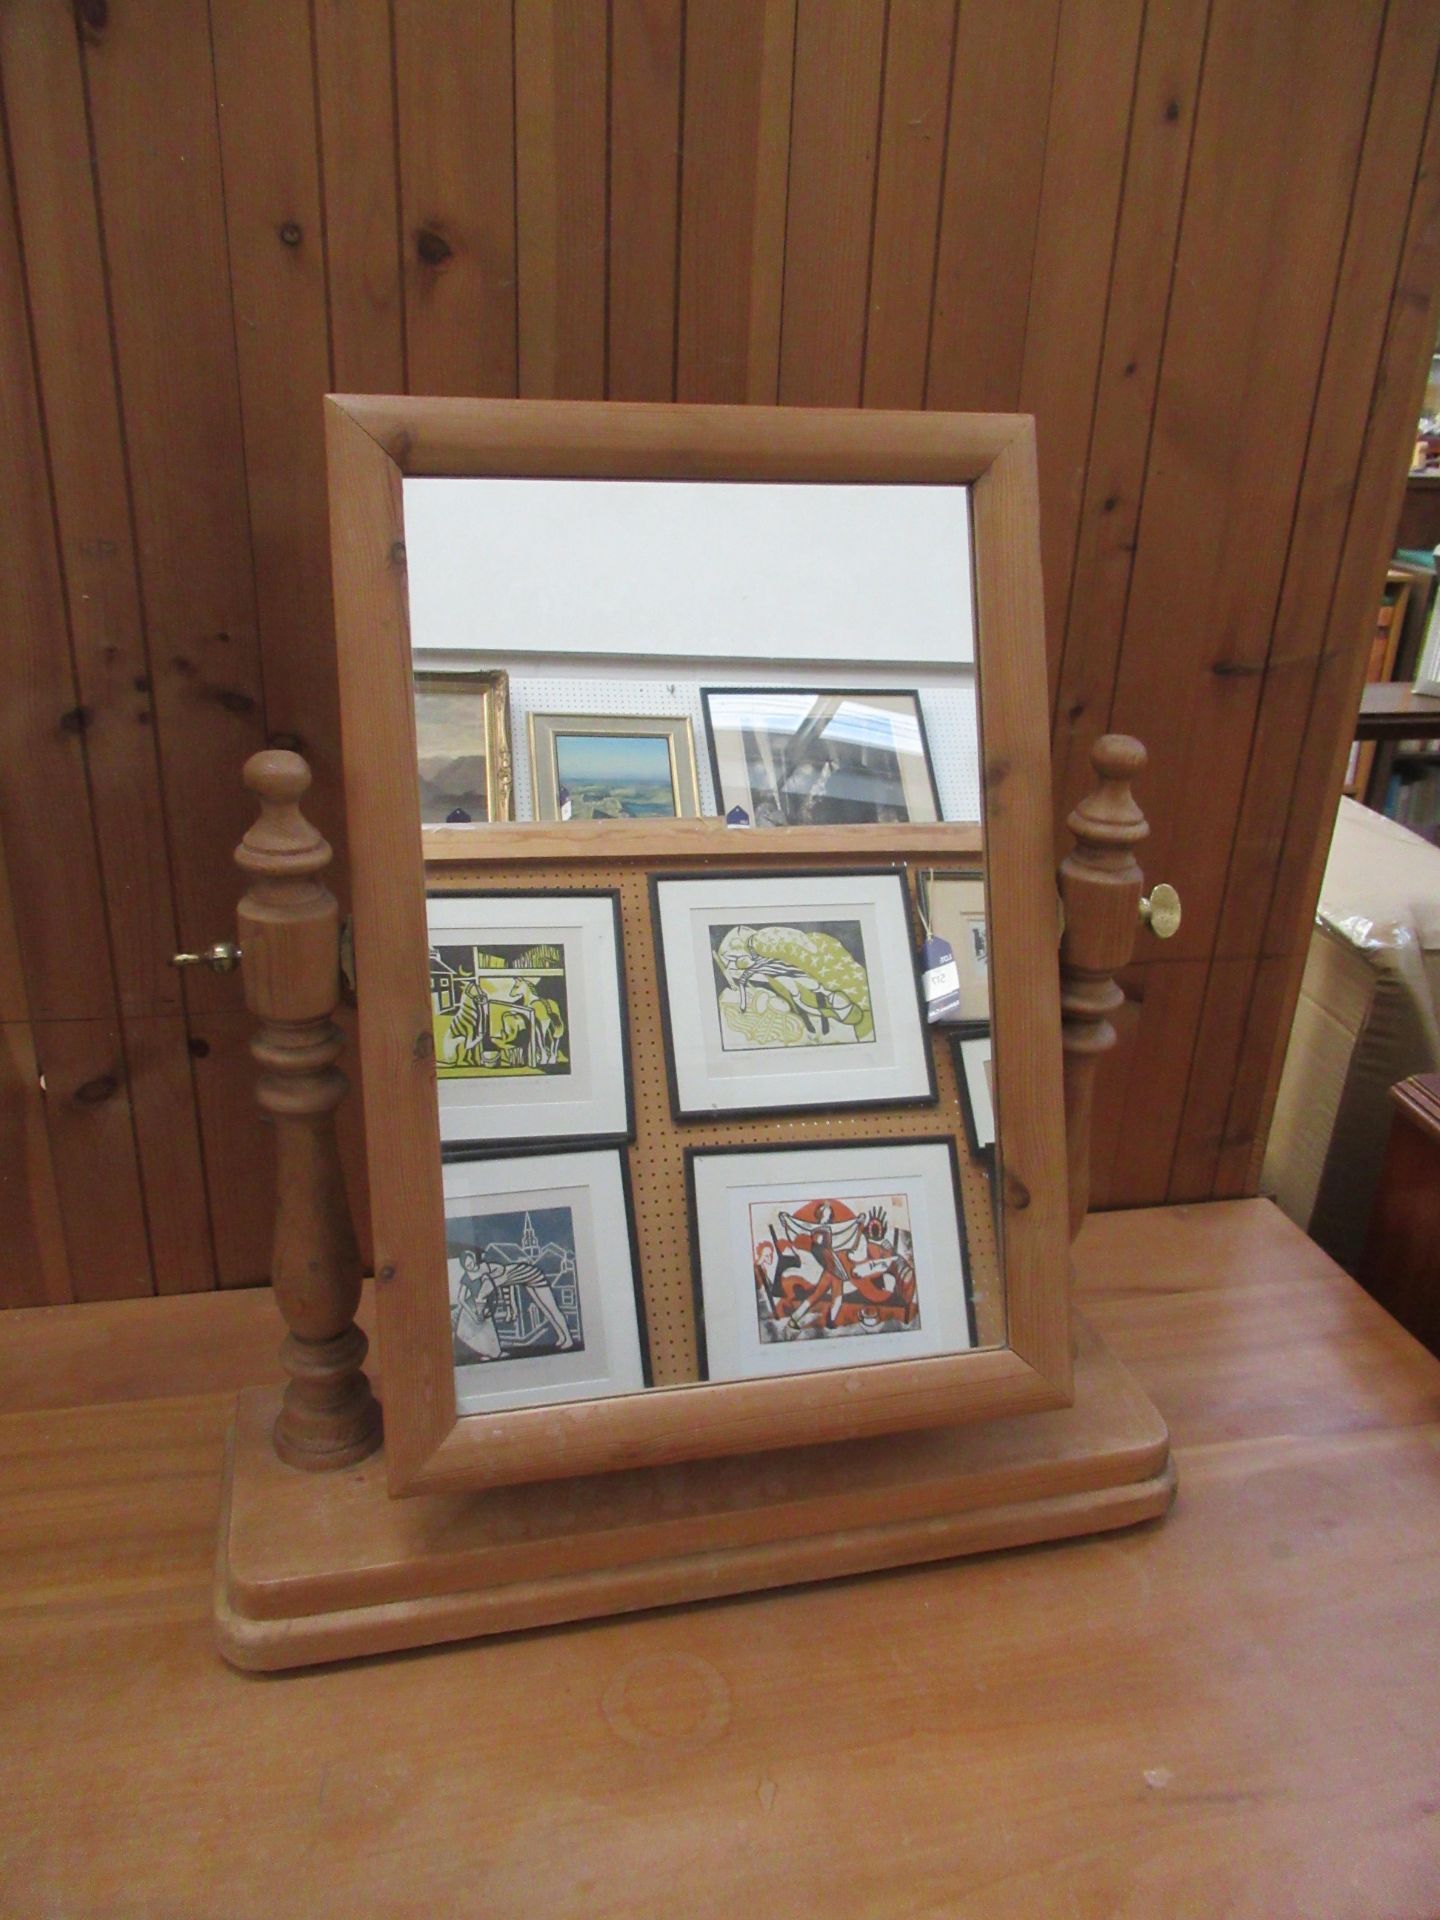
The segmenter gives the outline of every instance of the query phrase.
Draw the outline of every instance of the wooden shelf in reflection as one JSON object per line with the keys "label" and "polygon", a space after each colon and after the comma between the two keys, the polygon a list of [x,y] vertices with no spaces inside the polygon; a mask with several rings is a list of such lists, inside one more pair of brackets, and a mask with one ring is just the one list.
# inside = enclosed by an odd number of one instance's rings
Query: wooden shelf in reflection
{"label": "wooden shelf in reflection", "polygon": [[903,823],[751,829],[728,827],[722,819],[700,819],[546,822],[521,821],[427,826],[421,832],[426,864],[487,864],[492,860],[649,860],[712,858],[718,861],[769,859],[784,863],[838,857],[857,867],[898,859],[971,860],[982,851],[980,823],[951,822],[916,824]]}

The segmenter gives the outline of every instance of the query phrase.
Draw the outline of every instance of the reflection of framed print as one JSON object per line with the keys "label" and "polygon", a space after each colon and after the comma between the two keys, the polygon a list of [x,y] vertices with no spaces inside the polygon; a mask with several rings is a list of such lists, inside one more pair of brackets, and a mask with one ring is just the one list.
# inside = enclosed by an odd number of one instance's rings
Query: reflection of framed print
{"label": "reflection of framed print", "polygon": [[739,806],[755,826],[937,821],[941,815],[917,692],[893,691],[714,687],[702,689],[718,809],[722,816]]}
{"label": "reflection of framed print", "polygon": [[991,1034],[987,1032],[967,1037],[957,1037],[954,1044],[958,1067],[964,1113],[972,1147],[977,1154],[992,1154],[995,1146],[996,1132]]}
{"label": "reflection of framed print", "polygon": [[693,879],[652,877],[651,886],[673,1108],[677,1116],[928,1102],[936,1095],[912,955],[905,878],[893,869],[780,874],[728,873]]}
{"label": "reflection of framed print", "polygon": [[443,1144],[546,1139],[623,1139],[632,1132],[618,895],[613,890],[582,893],[429,894],[428,899],[430,1002]]}
{"label": "reflection of framed print", "polygon": [[688,717],[529,714],[528,718],[534,810],[537,819],[603,819],[696,817],[700,810],[693,730]]}
{"label": "reflection of framed print", "polygon": [[512,805],[512,774],[507,676],[506,672],[434,672],[421,670],[413,674],[416,743],[422,822],[459,824],[509,819]]}
{"label": "reflection of framed print", "polygon": [[603,1151],[544,1153],[450,1161],[443,1170],[446,1256],[458,1414],[571,1401],[634,1392],[651,1383],[627,1172],[622,1152]]}
{"label": "reflection of framed print", "polygon": [[749,1147],[686,1152],[702,1379],[737,1380],[955,1353],[976,1343],[954,1141],[912,1140],[777,1149]]}
{"label": "reflection of framed print", "polygon": [[930,933],[947,941],[955,954],[960,1005],[948,1024],[981,1027],[990,1024],[988,934],[983,873],[977,870],[961,872],[927,872],[921,876],[922,902]]}

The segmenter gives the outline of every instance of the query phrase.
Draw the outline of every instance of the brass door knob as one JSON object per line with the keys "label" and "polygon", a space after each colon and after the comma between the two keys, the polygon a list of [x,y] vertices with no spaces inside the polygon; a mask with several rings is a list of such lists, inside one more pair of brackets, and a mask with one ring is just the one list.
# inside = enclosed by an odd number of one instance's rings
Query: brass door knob
{"label": "brass door knob", "polygon": [[1167,883],[1158,883],[1148,896],[1141,897],[1139,905],[1140,918],[1157,938],[1168,939],[1176,933],[1181,925],[1182,911],[1180,898],[1175,888]]}
{"label": "brass door knob", "polygon": [[171,956],[170,964],[177,968],[206,966],[216,973],[225,974],[233,971],[239,966],[242,957],[241,948],[229,942],[220,942],[198,952],[179,952]]}

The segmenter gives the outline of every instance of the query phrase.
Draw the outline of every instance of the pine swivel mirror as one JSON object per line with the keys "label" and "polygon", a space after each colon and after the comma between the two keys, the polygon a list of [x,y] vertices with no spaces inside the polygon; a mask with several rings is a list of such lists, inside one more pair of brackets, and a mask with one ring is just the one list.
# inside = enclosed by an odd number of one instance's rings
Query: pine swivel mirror
{"label": "pine swivel mirror", "polygon": [[451,1490],[861,1437],[1056,1406],[1070,1398],[1066,1173],[1033,428],[1019,417],[339,397],[328,402],[332,527],[363,1070],[389,1484],[395,1493]]}

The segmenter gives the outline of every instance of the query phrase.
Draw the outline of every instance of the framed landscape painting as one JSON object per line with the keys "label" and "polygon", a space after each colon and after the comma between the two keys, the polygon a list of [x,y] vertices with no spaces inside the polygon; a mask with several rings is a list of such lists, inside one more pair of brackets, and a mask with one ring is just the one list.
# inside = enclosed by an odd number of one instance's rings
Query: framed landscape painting
{"label": "framed landscape painting", "polygon": [[907,893],[902,873],[882,870],[780,874],[736,873],[651,881],[672,1102],[677,1116],[931,1102],[935,1096],[933,1070],[912,958]]}
{"label": "framed landscape painting", "polygon": [[418,670],[412,675],[421,817],[426,824],[467,824],[509,819],[512,805],[512,769],[510,739],[508,676],[504,671],[480,672]]}
{"label": "framed landscape painting", "polygon": [[534,810],[538,819],[615,820],[698,816],[700,809],[693,731],[689,718],[531,713],[528,718]]}
{"label": "framed landscape painting", "polygon": [[687,1158],[702,1379],[737,1380],[966,1351],[976,1340],[955,1150],[950,1139],[882,1141],[861,1145],[689,1150]]}
{"label": "framed landscape painting", "polygon": [[635,1392],[649,1384],[650,1374],[626,1167],[618,1150],[575,1153],[539,1153],[449,1161],[443,1171],[446,1254],[457,1407],[459,1415]]}
{"label": "framed landscape painting", "polygon": [[712,687],[702,689],[718,810],[725,817],[738,806],[755,826],[938,822],[941,814],[917,691],[891,691]]}
{"label": "framed landscape painting", "polygon": [[442,1142],[446,1148],[503,1141],[627,1139],[632,1129],[618,896],[610,890],[585,893],[432,894],[427,899],[430,999]]}

